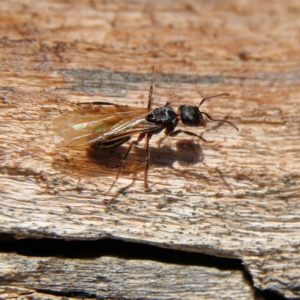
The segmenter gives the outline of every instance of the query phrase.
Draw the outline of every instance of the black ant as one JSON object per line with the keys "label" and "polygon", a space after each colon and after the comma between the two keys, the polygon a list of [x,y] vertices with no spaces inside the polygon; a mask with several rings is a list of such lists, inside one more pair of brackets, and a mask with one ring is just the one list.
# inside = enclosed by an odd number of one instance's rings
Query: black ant
{"label": "black ant", "polygon": [[199,110],[206,100],[222,96],[229,96],[229,94],[225,93],[203,98],[198,106],[188,105],[180,105],[177,114],[168,102],[162,107],[152,109],[152,102],[154,75],[154,69],[149,92],[148,104],[147,108],[141,108],[122,106],[111,103],[97,102],[91,102],[98,106],[92,109],[84,109],[64,114],[54,121],[54,129],[56,133],[56,139],[59,143],[58,146],[75,147],[89,146],[96,145],[101,148],[112,148],[123,144],[131,139],[134,135],[138,135],[137,139],[130,144],[127,151],[122,160],[118,171],[116,177],[109,190],[110,191],[116,182],[120,174],[122,168],[131,150],[133,145],[136,145],[145,138],[146,140],[146,159],[144,181],[144,185],[148,190],[148,173],[150,156],[149,141],[154,134],[157,134],[164,130],[165,135],[173,137],[181,133],[199,138],[205,142],[208,142],[202,136],[190,131],[181,129],[175,130],[180,120],[186,126],[193,127],[206,126],[206,121],[204,116],[211,121],[227,123],[238,130],[236,125],[226,120],[212,118],[208,113]]}

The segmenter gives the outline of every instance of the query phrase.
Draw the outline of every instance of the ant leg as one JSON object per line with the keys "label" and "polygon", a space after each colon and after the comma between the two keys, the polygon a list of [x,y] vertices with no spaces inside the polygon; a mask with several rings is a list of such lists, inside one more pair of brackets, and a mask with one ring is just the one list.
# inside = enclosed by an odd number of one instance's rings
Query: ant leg
{"label": "ant leg", "polygon": [[181,133],[183,133],[188,135],[197,137],[205,142],[210,143],[213,141],[208,141],[201,136],[189,131],[181,130],[177,130],[172,132],[171,132],[166,135],[173,137],[174,137]]}
{"label": "ant leg", "polygon": [[118,172],[115,179],[111,185],[107,193],[108,195],[118,179],[123,166],[124,166],[126,160],[131,150],[133,145],[137,146],[139,142],[144,138],[145,134],[143,132],[142,135],[141,133],[136,141],[132,141],[129,146],[127,151],[124,157],[122,158],[121,163],[119,167]]}
{"label": "ant leg", "polygon": [[166,107],[170,107],[171,106],[170,102],[165,102],[167,103],[163,106]]}
{"label": "ant leg", "polygon": [[153,99],[152,100],[153,91],[153,87],[155,76],[155,69],[153,65],[152,79],[151,80],[149,92],[148,105],[147,109],[148,108],[149,109],[151,108]]}
{"label": "ant leg", "polygon": [[145,166],[144,181],[144,185],[145,189],[149,189],[148,180],[148,173],[150,160],[150,156],[149,141],[151,139],[152,135],[153,134],[149,133],[146,136],[146,162]]}

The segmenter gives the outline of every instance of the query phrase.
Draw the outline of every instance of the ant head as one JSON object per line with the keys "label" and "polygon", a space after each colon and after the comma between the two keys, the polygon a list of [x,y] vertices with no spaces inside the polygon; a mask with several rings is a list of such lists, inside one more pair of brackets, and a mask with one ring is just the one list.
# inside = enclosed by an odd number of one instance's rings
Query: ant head
{"label": "ant head", "polygon": [[178,109],[178,113],[183,124],[187,126],[193,127],[200,126],[205,126],[206,123],[205,122],[203,118],[203,116],[199,109],[200,108],[196,106],[186,105],[181,105]]}
{"label": "ant head", "polygon": [[183,124],[187,126],[201,126],[205,127],[206,126],[206,122],[203,117],[204,114],[210,121],[214,121],[226,123],[238,130],[238,127],[234,124],[228,121],[220,119],[215,119],[208,114],[204,112],[201,112],[199,108],[207,99],[223,96],[228,96],[231,94],[225,93],[221,94],[220,94],[208,97],[202,99],[199,105],[200,106],[183,105],[178,108],[178,113]]}

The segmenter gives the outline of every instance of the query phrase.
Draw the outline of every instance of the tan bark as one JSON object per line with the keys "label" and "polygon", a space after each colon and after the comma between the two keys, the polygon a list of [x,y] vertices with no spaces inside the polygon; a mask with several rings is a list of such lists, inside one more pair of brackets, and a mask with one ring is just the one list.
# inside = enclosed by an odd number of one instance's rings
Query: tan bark
{"label": "tan bark", "polygon": [[33,290],[58,292],[62,294],[71,293],[83,297],[97,297],[102,296],[119,299],[125,295],[130,299],[142,298],[147,299],[197,299],[201,298],[212,299],[252,299],[252,289],[245,281],[240,271],[226,271],[213,268],[209,270],[204,267],[165,264],[152,261],[119,259],[111,257],[104,257],[93,259],[70,259],[31,257],[25,257],[13,254],[2,254],[1,261],[0,276],[9,276],[7,283],[14,281],[14,287],[25,286],[32,289],[30,296],[36,296]]}
{"label": "tan bark", "polygon": [[[240,258],[253,278],[254,285],[260,289],[275,289],[290,297],[299,297],[300,278],[299,267],[300,186],[299,115],[300,80],[299,73],[299,6],[297,1],[232,1],[220,2],[192,1],[126,2],[114,1],[108,2],[77,1],[73,2],[29,1],[2,1],[0,37],[1,52],[0,95],[0,194],[1,200],[0,231],[20,237],[53,237],[63,239],[96,239],[107,237],[227,257]],[[126,153],[126,146],[110,151],[96,153],[92,151],[59,149],[53,144],[52,121],[61,114],[77,108],[75,102],[106,101],[146,108],[152,65],[157,71],[154,94],[154,103],[156,108],[170,101],[175,108],[184,103],[197,105],[203,97],[224,92],[231,93],[230,99],[220,98],[208,100],[202,110],[217,118],[227,117],[240,128],[239,134],[231,127],[209,123],[203,137],[214,142],[205,144],[197,139],[182,135],[165,139],[163,134],[151,138],[151,165],[149,173],[150,192],[143,189],[143,170],[144,156],[143,143],[131,153],[111,195],[105,194],[116,175],[121,157]],[[195,128],[195,133],[203,133],[205,129]]]}

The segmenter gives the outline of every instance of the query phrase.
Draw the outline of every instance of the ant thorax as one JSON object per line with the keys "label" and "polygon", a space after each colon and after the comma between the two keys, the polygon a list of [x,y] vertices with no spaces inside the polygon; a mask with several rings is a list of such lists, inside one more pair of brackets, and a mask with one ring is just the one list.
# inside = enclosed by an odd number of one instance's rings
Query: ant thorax
{"label": "ant thorax", "polygon": [[164,127],[169,127],[174,128],[176,127],[178,122],[177,119],[177,115],[174,110],[173,108],[164,106],[166,107],[162,107],[156,108],[150,113],[149,114],[146,119],[149,122],[155,123],[157,125],[164,125]]}

